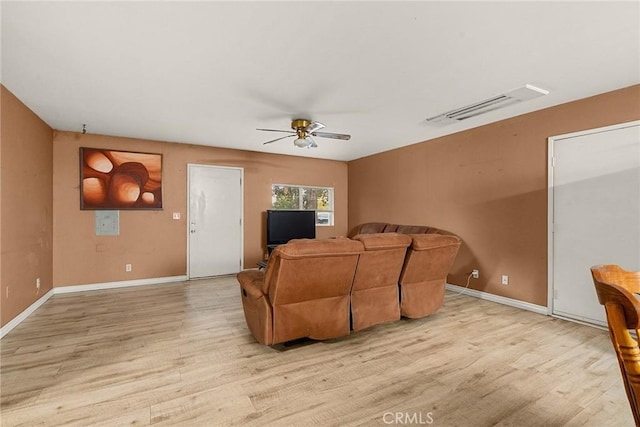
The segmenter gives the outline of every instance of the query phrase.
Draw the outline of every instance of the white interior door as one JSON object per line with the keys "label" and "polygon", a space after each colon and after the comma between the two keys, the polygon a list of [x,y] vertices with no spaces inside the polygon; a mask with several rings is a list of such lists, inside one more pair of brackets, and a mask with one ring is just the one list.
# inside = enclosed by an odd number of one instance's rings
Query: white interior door
{"label": "white interior door", "polygon": [[188,262],[190,278],[197,278],[231,274],[236,273],[242,269],[242,257],[243,253],[242,214],[243,210],[242,187],[242,169],[199,165],[188,165],[189,207]]}
{"label": "white interior door", "polygon": [[549,148],[553,166],[550,170],[552,175],[552,252],[550,301],[553,314],[605,326],[606,322],[604,309],[598,302],[590,271],[591,266],[599,264],[617,264],[628,270],[640,270],[640,124],[634,123],[593,130],[587,133],[551,138]]}

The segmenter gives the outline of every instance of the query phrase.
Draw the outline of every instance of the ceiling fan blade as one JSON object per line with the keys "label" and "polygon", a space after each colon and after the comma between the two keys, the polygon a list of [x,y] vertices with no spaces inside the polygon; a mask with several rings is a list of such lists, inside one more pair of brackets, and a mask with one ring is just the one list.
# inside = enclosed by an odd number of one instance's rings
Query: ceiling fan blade
{"label": "ceiling fan blade", "polygon": [[292,133],[296,133],[295,131],[285,130],[267,129],[262,128],[258,128],[255,130],[262,131],[279,132]]}
{"label": "ceiling fan blade", "polygon": [[305,131],[308,133],[312,133],[317,131],[325,127],[325,125],[321,123],[314,121],[313,121],[306,127]]}
{"label": "ceiling fan blade", "polygon": [[324,132],[313,132],[312,135],[315,136],[325,138],[337,139],[344,140],[349,140],[351,137],[351,135],[345,134],[330,133]]}
{"label": "ceiling fan blade", "polygon": [[310,142],[308,146],[308,148],[317,148],[318,146],[314,140],[309,136],[307,138]]}
{"label": "ceiling fan blade", "polygon": [[296,136],[295,134],[293,135],[288,135],[278,138],[268,141],[267,141],[262,144],[265,145],[271,143],[287,138]]}

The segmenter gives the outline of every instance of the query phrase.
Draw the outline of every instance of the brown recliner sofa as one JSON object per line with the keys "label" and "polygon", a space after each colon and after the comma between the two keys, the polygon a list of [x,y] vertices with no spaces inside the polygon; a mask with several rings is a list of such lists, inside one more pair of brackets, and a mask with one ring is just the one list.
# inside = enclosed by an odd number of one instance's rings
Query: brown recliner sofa
{"label": "brown recliner sofa", "polygon": [[329,240],[297,239],[277,247],[270,255],[266,270],[246,270],[237,274],[241,289],[243,307],[247,324],[254,337],[262,344],[271,345],[306,337],[320,340],[340,337],[350,334],[350,294],[359,256],[365,249],[360,241],[343,238]]}
{"label": "brown recliner sofa", "polygon": [[[428,234],[406,234],[394,232],[375,232],[379,227],[359,227],[360,233],[353,235],[353,239],[343,237],[328,240],[298,239],[279,246],[272,252],[265,270],[246,270],[237,274],[241,289],[243,307],[247,324],[254,337],[262,344],[271,345],[306,337],[320,340],[340,337],[361,329],[398,319],[402,316],[414,318],[426,316],[437,311],[442,306],[446,277],[460,246],[460,238],[435,232]],[[395,230],[427,231],[436,229],[419,226],[396,226]]]}
{"label": "brown recliner sofa", "polygon": [[360,235],[374,233],[393,233],[408,234],[412,240],[411,244],[407,251],[399,281],[400,291],[400,309],[402,317],[419,318],[435,313],[443,305],[445,287],[447,275],[456,257],[461,244],[460,238],[452,233],[435,227],[404,225],[376,222],[361,224],[353,228],[348,235],[355,240]]}

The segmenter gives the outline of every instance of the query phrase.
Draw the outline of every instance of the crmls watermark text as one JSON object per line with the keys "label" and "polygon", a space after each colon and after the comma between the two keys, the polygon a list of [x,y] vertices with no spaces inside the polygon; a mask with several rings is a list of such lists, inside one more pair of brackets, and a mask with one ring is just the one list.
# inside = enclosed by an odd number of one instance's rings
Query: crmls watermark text
{"label": "crmls watermark text", "polygon": [[383,422],[386,424],[415,425],[431,425],[434,421],[432,412],[385,412],[383,415]]}

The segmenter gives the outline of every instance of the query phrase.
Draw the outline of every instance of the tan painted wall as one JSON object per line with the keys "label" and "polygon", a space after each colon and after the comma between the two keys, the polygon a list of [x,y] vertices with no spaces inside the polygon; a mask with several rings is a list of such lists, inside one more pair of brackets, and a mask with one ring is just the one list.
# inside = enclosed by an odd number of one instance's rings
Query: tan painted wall
{"label": "tan painted wall", "polygon": [[[631,87],[554,107],[421,143],[349,162],[349,227],[372,221],[384,221],[403,224],[430,225],[457,233],[464,242],[449,279],[450,283],[465,286],[468,272],[475,268],[480,269],[480,279],[471,281],[471,288],[543,306],[547,304],[547,137],[640,119],[640,84]],[[500,284],[501,274],[509,274],[510,283],[507,287]]]}
{"label": "tan painted wall", "polygon": [[[186,164],[193,163],[243,167],[245,174],[245,267],[250,267],[262,257],[264,242],[263,211],[270,207],[270,184],[275,182],[335,187],[336,226],[319,228],[318,238],[346,234],[348,193],[348,226],[372,220],[431,225],[457,232],[465,241],[449,281],[463,286],[469,269],[480,268],[482,278],[471,283],[472,288],[546,306],[547,277],[546,198],[546,137],[640,119],[640,86],[635,86],[358,160],[349,163],[141,140],[53,131],[15,97],[2,86],[0,157],[0,322],[4,325],[52,287],[180,275],[186,274]],[[79,211],[78,150],[80,146],[164,153],[164,211],[154,212],[121,211],[120,237],[95,237],[93,211]],[[511,282],[507,288],[499,285],[499,275],[509,273]],[[133,263],[133,273],[124,273],[124,263]],[[171,220],[171,212],[181,212],[182,220]],[[35,277],[41,277],[41,290],[36,294]]]}
{"label": "tan painted wall", "polygon": [[[2,327],[52,288],[53,209],[52,194],[52,129],[48,126],[2,85],[1,94],[0,121],[1,125],[0,138],[0,322]],[[36,277],[41,279],[40,291],[36,287]]]}
{"label": "tan painted wall", "polygon": [[[53,274],[55,287],[182,275],[187,273],[187,167],[188,163],[240,167],[244,168],[244,268],[253,268],[263,255],[265,234],[263,212],[271,207],[271,183],[278,183],[335,187],[335,227],[317,227],[318,238],[347,234],[347,164],[343,162],[172,143],[67,132],[56,132],[54,138],[54,261]],[[120,211],[120,236],[95,236],[95,212],[79,209],[79,151],[80,146],[163,154],[163,211]],[[181,220],[172,220],[172,212],[181,212]],[[132,272],[125,272],[125,263],[132,263]]]}

